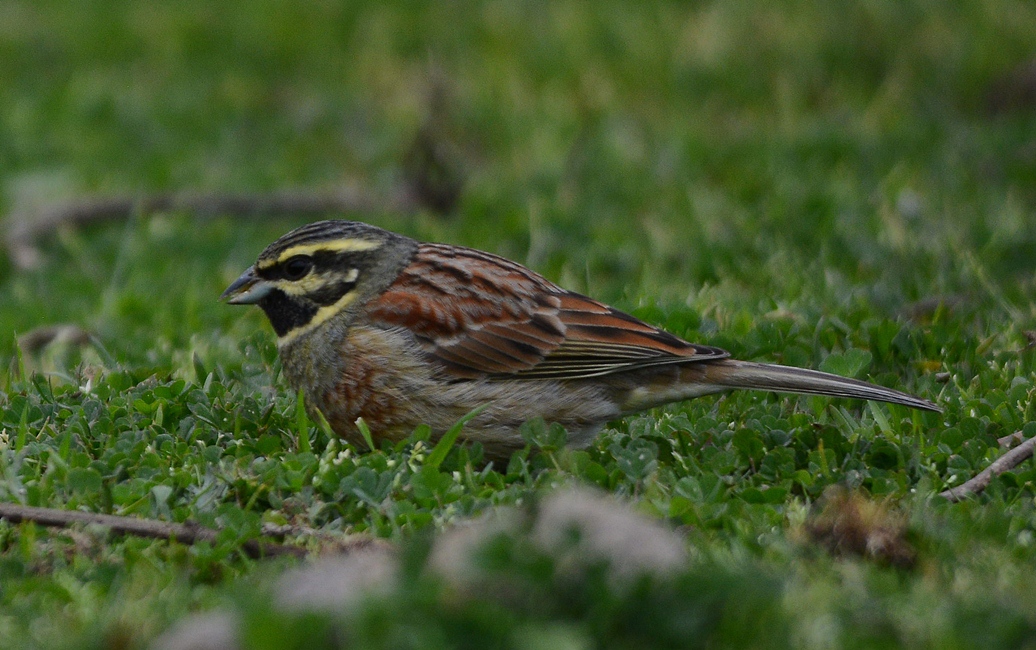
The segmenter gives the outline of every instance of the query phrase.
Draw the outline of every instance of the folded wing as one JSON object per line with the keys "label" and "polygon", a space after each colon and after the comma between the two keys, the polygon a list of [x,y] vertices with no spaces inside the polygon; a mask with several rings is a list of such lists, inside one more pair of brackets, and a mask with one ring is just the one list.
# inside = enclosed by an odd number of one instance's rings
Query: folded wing
{"label": "folded wing", "polygon": [[725,359],[729,354],[717,348],[692,344],[597,301],[563,289],[522,266],[498,256],[471,249],[424,244],[397,280],[369,306],[368,313],[374,324],[411,330],[446,375],[459,379],[482,377],[498,378],[571,379],[600,376],[648,366]]}

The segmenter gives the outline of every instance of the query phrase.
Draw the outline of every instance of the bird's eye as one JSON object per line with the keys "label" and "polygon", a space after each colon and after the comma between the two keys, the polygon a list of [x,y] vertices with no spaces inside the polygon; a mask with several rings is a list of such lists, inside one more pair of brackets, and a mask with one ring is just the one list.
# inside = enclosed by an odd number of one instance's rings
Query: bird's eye
{"label": "bird's eye", "polygon": [[313,259],[307,256],[299,255],[291,258],[282,264],[282,270],[284,278],[290,281],[296,281],[306,276],[313,269]]}

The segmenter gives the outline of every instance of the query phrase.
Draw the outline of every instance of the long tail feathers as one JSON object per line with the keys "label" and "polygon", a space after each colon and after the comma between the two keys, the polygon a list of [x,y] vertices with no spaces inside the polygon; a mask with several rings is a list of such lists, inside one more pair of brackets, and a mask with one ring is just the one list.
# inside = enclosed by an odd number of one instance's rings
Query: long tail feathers
{"label": "long tail feathers", "polygon": [[705,375],[710,383],[730,389],[755,389],[769,391],[834,396],[887,402],[929,411],[942,412],[941,408],[930,401],[888,388],[853,379],[813,370],[769,364],[754,363],[727,359],[719,362],[703,364]]}

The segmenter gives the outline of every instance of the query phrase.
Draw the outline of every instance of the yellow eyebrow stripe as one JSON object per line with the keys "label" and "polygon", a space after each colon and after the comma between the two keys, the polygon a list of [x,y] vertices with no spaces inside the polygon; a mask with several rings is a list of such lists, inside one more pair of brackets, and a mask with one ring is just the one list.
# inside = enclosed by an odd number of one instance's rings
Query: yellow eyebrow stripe
{"label": "yellow eyebrow stripe", "polygon": [[292,257],[299,255],[312,255],[322,252],[338,253],[343,252],[358,252],[372,250],[381,247],[382,243],[361,239],[341,239],[309,244],[301,244],[287,248],[273,261],[267,261],[260,264],[259,268],[269,268],[283,262]]}

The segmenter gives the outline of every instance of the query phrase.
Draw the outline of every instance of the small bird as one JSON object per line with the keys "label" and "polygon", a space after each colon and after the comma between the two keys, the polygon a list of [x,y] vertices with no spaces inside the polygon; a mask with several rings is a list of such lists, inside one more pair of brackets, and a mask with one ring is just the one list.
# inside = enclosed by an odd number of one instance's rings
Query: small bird
{"label": "small bird", "polygon": [[303,394],[308,406],[319,410],[337,434],[357,445],[362,439],[356,423],[361,416],[375,439],[402,440],[423,422],[440,436],[470,411],[483,409],[465,425],[461,436],[482,443],[487,460],[505,459],[525,444],[518,432],[521,423],[538,416],[566,427],[571,446],[586,446],[606,422],[652,407],[738,388],[878,400],[938,412],[936,404],[895,390],[818,371],[731,359],[723,349],[691,343],[598,301],[564,289],[519,264],[493,254],[459,246],[422,242],[363,223],[333,219],[305,225],[282,236],[259,255],[257,262],[229,286],[221,297],[231,304],[254,304],[263,309],[276,334],[284,373],[292,387]]}

